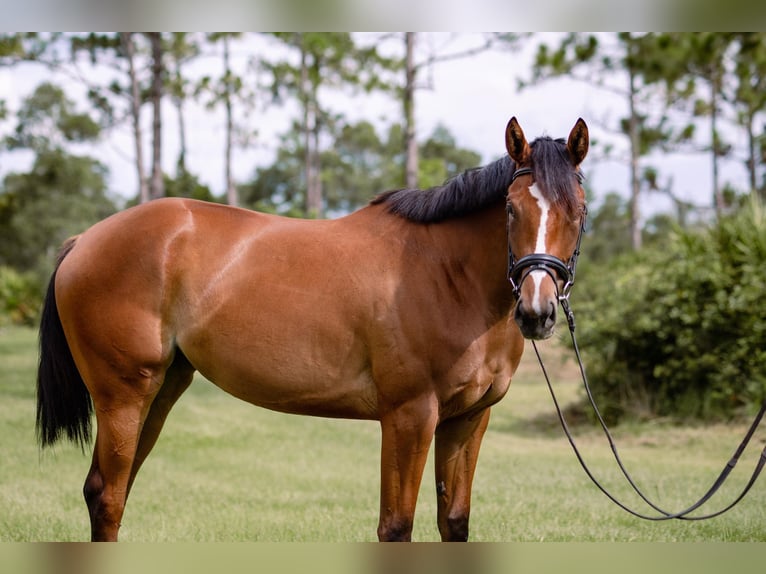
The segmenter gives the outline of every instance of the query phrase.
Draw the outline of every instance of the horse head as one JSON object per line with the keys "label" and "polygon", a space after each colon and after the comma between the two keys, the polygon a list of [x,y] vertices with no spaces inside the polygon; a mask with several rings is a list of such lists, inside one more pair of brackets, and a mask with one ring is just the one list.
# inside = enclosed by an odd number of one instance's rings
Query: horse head
{"label": "horse head", "polygon": [[515,117],[509,121],[506,130],[506,148],[515,165],[515,170],[507,194],[509,262],[508,274],[516,296],[515,320],[525,338],[538,340],[548,338],[553,334],[559,301],[567,298],[574,279],[575,266],[586,213],[585,198],[579,166],[587,154],[589,142],[587,125],[579,118],[566,140],[542,137],[528,143]]}

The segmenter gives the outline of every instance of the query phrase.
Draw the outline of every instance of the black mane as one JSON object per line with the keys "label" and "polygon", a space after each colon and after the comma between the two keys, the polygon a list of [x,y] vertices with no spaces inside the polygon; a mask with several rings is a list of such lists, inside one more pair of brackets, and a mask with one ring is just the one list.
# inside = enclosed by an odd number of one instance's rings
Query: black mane
{"label": "black mane", "polygon": [[372,200],[372,204],[387,204],[388,210],[409,220],[424,223],[432,223],[472,213],[503,199],[511,182],[511,177],[516,166],[508,155],[485,166],[464,171],[441,185],[422,190],[414,189],[402,189],[385,192]]}
{"label": "black mane", "polygon": [[[423,190],[406,188],[384,192],[373,199],[371,205],[386,204],[389,211],[409,220],[422,223],[433,223],[470,214],[504,200],[516,167],[514,161],[506,155],[500,159],[485,166],[468,170],[450,179],[442,185]],[[570,211],[576,204],[576,176],[564,140],[543,136],[531,143],[533,173],[535,181],[547,199],[553,203],[563,202]]]}

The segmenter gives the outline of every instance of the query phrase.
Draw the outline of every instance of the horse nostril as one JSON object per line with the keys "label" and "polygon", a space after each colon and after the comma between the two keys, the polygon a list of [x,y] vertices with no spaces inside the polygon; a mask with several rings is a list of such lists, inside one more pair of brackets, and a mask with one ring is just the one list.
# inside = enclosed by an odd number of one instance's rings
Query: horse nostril
{"label": "horse nostril", "polygon": [[549,312],[546,318],[545,325],[551,327],[555,324],[557,317],[557,308],[556,304],[552,300],[549,304]]}
{"label": "horse nostril", "polygon": [[517,321],[522,320],[529,315],[529,313],[526,307],[523,299],[518,299],[515,310],[514,316]]}

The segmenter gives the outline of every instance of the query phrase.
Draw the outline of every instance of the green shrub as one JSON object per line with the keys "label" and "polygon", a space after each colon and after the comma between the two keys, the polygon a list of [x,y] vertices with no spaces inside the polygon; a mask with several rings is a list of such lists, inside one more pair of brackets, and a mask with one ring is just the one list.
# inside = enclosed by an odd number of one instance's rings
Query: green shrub
{"label": "green shrub", "polygon": [[11,324],[20,325],[34,325],[38,317],[42,299],[38,283],[32,274],[22,274],[10,267],[0,265],[0,326]]}
{"label": "green shrub", "polygon": [[604,266],[587,269],[577,288],[579,298],[574,302],[578,320],[578,337],[596,400],[605,416],[613,422],[625,416],[636,418],[663,416],[679,418],[727,419],[759,407],[766,397],[766,308],[763,303],[766,283],[766,213],[762,205],[754,199],[735,215],[724,218],[714,227],[704,230],[675,232],[665,245],[621,257]]}

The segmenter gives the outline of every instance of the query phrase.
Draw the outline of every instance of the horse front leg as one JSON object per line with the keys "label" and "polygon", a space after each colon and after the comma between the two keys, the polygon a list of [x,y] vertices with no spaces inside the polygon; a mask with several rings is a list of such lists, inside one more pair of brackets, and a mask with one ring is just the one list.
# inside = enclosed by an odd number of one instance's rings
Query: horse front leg
{"label": "horse front leg", "polygon": [[377,533],[380,541],[411,541],[416,503],[423,471],[438,418],[438,406],[435,398],[428,396],[405,403],[381,416],[382,441],[381,458],[381,492],[379,524]]}
{"label": "horse front leg", "polygon": [[486,408],[482,411],[442,422],[436,429],[435,437],[435,469],[438,511],[437,520],[442,541],[467,541],[468,535],[472,484],[481,442],[488,424],[490,409]]}

